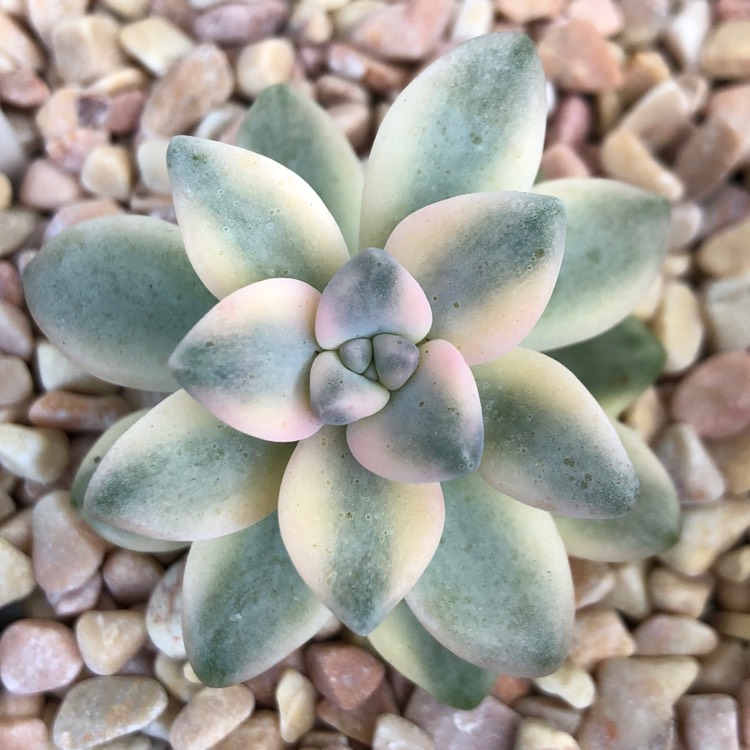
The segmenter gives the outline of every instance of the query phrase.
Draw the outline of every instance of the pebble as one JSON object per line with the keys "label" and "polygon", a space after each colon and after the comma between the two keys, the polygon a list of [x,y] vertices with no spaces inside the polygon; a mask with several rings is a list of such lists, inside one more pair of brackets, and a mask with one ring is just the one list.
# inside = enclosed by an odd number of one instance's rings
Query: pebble
{"label": "pebble", "polygon": [[38,397],[31,406],[29,412],[29,420],[34,424],[41,427],[54,427],[70,432],[95,431],[100,432],[108,428],[131,410],[129,404],[119,395],[82,395],[60,390],[55,390]]}
{"label": "pebble", "polygon": [[[31,550],[31,509],[22,509],[9,519],[0,525],[0,542],[7,542],[14,548],[29,556]],[[26,564],[11,551],[3,545],[4,554],[6,559],[11,558],[11,562],[15,565],[15,575],[22,576],[22,581],[28,581],[26,570]],[[27,586],[33,589],[33,570],[31,574],[32,579],[31,583],[26,583],[22,586],[17,583],[17,579],[11,576],[8,580],[12,591],[24,590]],[[14,569],[10,566],[10,562],[6,562],[10,570]]]}
{"label": "pebble", "polygon": [[[0,211],[4,212],[11,206],[13,197],[13,186],[8,176],[4,172],[0,171]],[[1,217],[4,214],[0,214]],[[1,244],[0,247],[4,247]]]}
{"label": "pebble", "polygon": [[12,122],[0,107],[0,171],[12,180],[21,176],[25,170],[28,159],[18,131]]}
{"label": "pebble", "polygon": [[53,724],[53,739],[59,750],[85,750],[139,730],[156,718],[167,707],[167,696],[162,686],[154,679],[130,676],[108,676],[87,679],[77,684],[65,694]]}
{"label": "pebble", "polygon": [[48,159],[35,159],[28,167],[20,186],[19,197],[22,202],[31,207],[43,211],[53,211],[80,198],[81,194],[77,180],[70,174]]}
{"label": "pebble", "polygon": [[93,149],[86,158],[82,166],[80,177],[81,185],[88,191],[98,197],[126,201],[129,196],[133,177],[129,151],[125,147],[117,145],[101,145]]}
{"label": "pebble", "polygon": [[267,87],[271,85],[288,82],[292,76],[295,60],[295,48],[287,38],[270,38],[244,47],[237,61],[237,81],[240,91],[250,99],[254,99]]}
{"label": "pebble", "polygon": [[568,704],[554,697],[543,695],[527,695],[513,702],[513,708],[521,717],[537,719],[554,728],[567,733],[574,734],[581,722],[582,712],[573,708]]}
{"label": "pebble", "polygon": [[723,579],[739,583],[743,583],[750,579],[750,545],[743,545],[720,556],[715,563],[714,572]]}
{"label": "pebble", "polygon": [[666,426],[668,419],[667,412],[657,389],[651,386],[642,393],[624,413],[624,422],[634,430],[646,443],[651,443],[659,432]]}
{"label": "pebble", "polygon": [[142,114],[141,129],[147,137],[168,137],[188,130],[210,111],[228,99],[234,86],[232,70],[225,54],[215,46],[203,44],[195,48],[176,61],[151,90]]}
{"label": "pebble", "polygon": [[572,640],[568,655],[569,660],[574,664],[585,669],[590,669],[602,660],[618,656],[628,656],[635,651],[635,642],[615,609],[593,607],[577,612]]}
{"label": "pebble", "polygon": [[750,272],[750,219],[746,219],[713,235],[701,245],[696,254],[696,261],[703,272],[712,276],[719,277],[741,276]]}
{"label": "pebble", "polygon": [[718,79],[736,79],[750,76],[750,20],[730,20],[719,24],[709,32],[702,50],[701,65],[705,72]]}
{"label": "pebble", "polygon": [[16,548],[11,542],[0,536],[0,609],[13,602],[23,599],[31,593],[35,586],[31,561],[21,550]]}
{"label": "pebble", "polygon": [[44,42],[47,47],[51,47],[52,31],[61,20],[67,17],[74,17],[83,15],[88,4],[88,0],[25,0],[26,13],[31,27]]}
{"label": "pebble", "polygon": [[122,18],[131,19],[140,18],[148,14],[150,4],[150,0],[103,0],[102,4],[108,9]]}
{"label": "pebble", "polygon": [[203,688],[195,694],[174,720],[170,733],[170,740],[175,750],[206,750],[225,738],[245,720],[249,717],[253,710],[255,702],[252,692],[242,684],[224,688]]}
{"label": "pebble", "polygon": [[15,267],[8,261],[4,261],[0,260],[0,300],[9,303],[13,306],[20,307],[23,302],[23,292],[19,274]]}
{"label": "pebble", "polygon": [[658,50],[639,50],[626,60],[624,71],[624,81],[617,91],[617,95],[622,106],[628,106],[644,95],[652,88],[669,79],[672,75],[672,70],[670,64]]}
{"label": "pebble", "polygon": [[16,750],[48,750],[49,746],[48,730],[44,722],[38,718],[22,718],[0,719],[0,747]]}
{"label": "pebble", "polygon": [[382,62],[357,50],[346,44],[334,42],[327,47],[327,65],[331,72],[357,82],[376,93],[386,95],[401,90],[409,78],[407,72],[402,68]]}
{"label": "pebble", "polygon": [[624,18],[624,26],[621,39],[628,46],[644,46],[654,42],[662,30],[669,16],[670,4],[669,0],[620,0],[620,5]]}
{"label": "pebble", "polygon": [[562,0],[495,0],[495,9],[509,20],[519,24],[541,19],[554,18],[559,14],[562,8],[563,4]]}
{"label": "pebble", "polygon": [[692,692],[703,693],[725,693],[734,695],[738,694],[744,679],[744,670],[738,669],[738,665],[743,663],[744,657],[743,648],[739,641],[731,639],[721,641],[713,651],[701,660],[700,673],[692,687]]}
{"label": "pebble", "polygon": [[667,354],[664,372],[670,374],[681,373],[691,366],[699,356],[704,337],[704,329],[701,306],[697,297],[689,285],[681,281],[671,280],[665,284],[662,302],[652,322],[653,332],[661,342]]}
{"label": "pebble", "polygon": [[5,258],[11,255],[27,241],[36,227],[38,219],[34,213],[21,209],[9,209],[0,211],[0,258]]}
{"label": "pebble", "polygon": [[60,623],[49,621],[27,619],[14,622],[5,629],[0,640],[0,678],[7,689],[18,694],[31,694],[54,690],[67,686],[77,677],[84,665],[71,629]]}
{"label": "pebble", "polygon": [[111,97],[109,109],[104,126],[115,135],[125,135],[130,134],[137,128],[145,101],[146,92],[136,89],[131,89],[113,93]]}
{"label": "pebble", "polygon": [[0,354],[0,407],[12,405],[25,400],[33,391],[33,382],[27,364],[18,356]]}
{"label": "pebble", "polygon": [[155,588],[150,598],[146,614],[146,623],[149,636],[158,649],[166,655],[175,659],[187,659],[182,632],[182,583],[186,561],[180,560],[169,567],[159,584]]}
{"label": "pebble", "polygon": [[670,425],[663,431],[654,445],[654,450],[673,480],[682,504],[690,505],[714,502],[720,499],[726,491],[726,484],[723,476],[711,455],[693,426],[688,423],[677,422]]}
{"label": "pebble", "polygon": [[42,340],[38,342],[35,351],[35,370],[42,388],[45,392],[58,391],[66,391],[92,395],[111,394],[117,389],[115,385],[99,379],[87,373],[76,365],[51,343]]}
{"label": "pebble", "polygon": [[116,22],[108,16],[96,14],[87,14],[81,16],[64,18],[55,25],[52,32],[52,47],[55,58],[56,67],[64,82],[75,84],[87,84],[115,71],[123,62],[117,39],[119,28]]}
{"label": "pebble", "polygon": [[287,747],[281,738],[277,714],[270,710],[255,711],[251,717],[242,723],[224,739],[214,746],[211,750],[262,750],[283,750]]}
{"label": "pebble", "polygon": [[698,66],[705,38],[711,26],[711,8],[707,0],[689,0],[682,7],[669,21],[662,36],[663,41],[682,69],[693,69]]}
{"label": "pebble", "polygon": [[111,594],[118,603],[127,606],[147,601],[163,574],[163,568],[152,556],[124,549],[116,549],[107,556],[102,568],[103,580]]}
{"label": "pebble", "polygon": [[655,609],[666,612],[685,615],[695,618],[700,617],[705,610],[712,592],[713,584],[712,578],[708,575],[694,576],[686,576],[666,566],[657,566],[652,569],[648,577],[648,592]]}
{"label": "pebble", "polygon": [[[741,130],[750,115],[750,84],[736,84],[714,89],[711,94],[707,108],[707,114],[719,116]],[[750,143],[743,157],[744,162],[750,155]]]}
{"label": "pebble", "polygon": [[653,157],[645,145],[635,134],[624,128],[617,128],[606,137],[602,144],[600,155],[603,169],[608,176],[662,196],[673,202],[679,201],[683,197],[684,188],[678,177]]}
{"label": "pebble", "polygon": [[136,153],[136,158],[139,172],[141,179],[148,189],[154,193],[168,195],[171,189],[166,160],[166,156],[169,140],[165,138],[155,138],[142,141],[138,146]]}
{"label": "pebble", "polygon": [[259,703],[271,706],[275,704],[275,692],[282,675],[289,668],[304,673],[306,668],[301,649],[297,648],[289,654],[264,672],[244,682],[250,688]]}
{"label": "pebble", "polygon": [[704,310],[714,349],[720,351],[742,350],[750,347],[750,329],[747,325],[747,321],[750,317],[750,272],[741,276],[723,279],[706,283],[703,287]]}
{"label": "pebble", "polygon": [[335,105],[328,109],[328,114],[339,127],[350,142],[355,151],[362,151],[370,144],[372,136],[372,111],[367,105],[354,102]]}
{"label": "pebble", "polygon": [[618,61],[607,42],[592,25],[585,21],[572,20],[568,22],[551,25],[538,41],[538,52],[546,73],[555,84],[565,91],[592,93],[612,90],[618,87],[622,80],[622,74]]}
{"label": "pebble", "polygon": [[678,543],[658,557],[677,570],[688,576],[702,575],[710,568],[720,554],[730,548],[743,535],[750,525],[750,500],[728,499],[716,503],[684,509],[682,532]]}
{"label": "pebble", "polygon": [[305,1],[298,4],[294,7],[287,26],[288,33],[300,44],[313,45],[322,45],[329,41],[333,34],[333,23],[330,16],[321,5],[314,2]]}
{"label": "pebble", "polygon": [[305,652],[305,660],[308,673],[315,686],[322,694],[344,710],[351,710],[356,708],[372,695],[384,679],[385,669],[383,663],[364,650],[354,645],[338,643],[318,643],[309,645]]}
{"label": "pebble", "polygon": [[9,61],[12,68],[30,67],[35,70],[41,70],[44,66],[44,58],[41,51],[20,24],[7,14],[0,11],[0,52]]}
{"label": "pebble", "polygon": [[36,580],[46,593],[59,593],[78,588],[88,581],[98,569],[104,555],[104,542],[88,525],[70,505],[68,492],[56,491],[44,496],[33,508],[32,517],[34,541],[32,558]]}
{"label": "pebble", "polygon": [[287,669],[283,673],[276,690],[276,703],[278,707],[281,737],[285,742],[294,743],[304,734],[313,728],[316,718],[315,710],[317,699],[317,694],[313,683],[298,671],[291,669]]}
{"label": "pebble", "polygon": [[710,621],[717,631],[723,635],[741,639],[746,641],[750,640],[750,613],[725,611],[723,612],[716,612],[710,617]]}
{"label": "pebble", "polygon": [[491,32],[493,20],[493,5],[492,0],[462,0],[450,33],[451,40],[465,41]]}
{"label": "pebble", "polygon": [[349,32],[349,40],[353,45],[386,61],[421,61],[436,50],[446,31],[454,10],[452,0],[413,0],[409,3],[397,2],[364,16]]}
{"label": "pebble", "polygon": [[167,72],[174,62],[195,47],[193,40],[174,24],[162,17],[152,16],[123,26],[119,33],[119,41],[125,52],[157,77],[161,77]]}
{"label": "pebble", "polygon": [[636,654],[643,656],[691,655],[696,656],[708,654],[718,645],[718,637],[715,631],[706,624],[686,615],[668,614],[653,615],[638,625],[633,633],[636,643]]}
{"label": "pebble", "polygon": [[573,148],[566,143],[558,142],[545,149],[541,159],[540,170],[546,180],[565,178],[584,178],[590,176],[590,171],[587,165]]}
{"label": "pebble", "polygon": [[579,709],[588,708],[593,702],[596,695],[596,686],[590,675],[585,669],[566,661],[556,672],[546,676],[536,678],[532,681],[544,693],[558,697],[573,707]]}
{"label": "pebble", "polygon": [[84,612],[78,619],[75,626],[75,634],[81,654],[88,669],[95,674],[104,675],[116,674],[137,653],[147,640],[147,634],[143,613],[126,610],[104,611],[91,611]]}
{"label": "pebble", "polygon": [[0,462],[8,470],[17,476],[45,483],[53,482],[61,476],[68,462],[68,442],[64,433],[53,429],[32,428],[16,424],[0,423]]}
{"label": "pebble", "polygon": [[100,598],[102,590],[102,576],[97,572],[80,587],[64,592],[47,594],[47,598],[56,615],[61,618],[72,617],[95,607]]}
{"label": "pebble", "polygon": [[187,702],[201,689],[202,685],[194,683],[185,677],[185,661],[171,658],[159,651],[154,662],[154,674],[173,696],[183,702]]}
{"label": "pebble", "polygon": [[580,746],[571,734],[549,726],[540,720],[531,718],[524,718],[520,723],[513,750],[580,750]]}
{"label": "pebble", "polygon": [[30,68],[20,68],[0,75],[0,100],[11,106],[23,109],[37,107],[44,103],[50,94],[50,90],[46,82]]}
{"label": "pebble", "polygon": [[585,21],[592,25],[602,37],[610,37],[615,36],[621,32],[624,24],[624,17],[618,4],[612,0],[572,0],[566,10],[567,16],[572,19]]}
{"label": "pebble", "polygon": [[372,744],[372,750],[434,750],[435,746],[430,736],[415,724],[395,714],[385,713],[380,716],[376,723]]}
{"label": "pebble", "polygon": [[16,506],[14,501],[4,489],[0,489],[0,522],[12,516],[16,510]]}
{"label": "pebble", "polygon": [[686,750],[740,750],[738,731],[738,713],[737,702],[729,695],[689,695],[680,699],[677,708],[686,742]]}
{"label": "pebble", "polygon": [[515,735],[521,719],[514,711],[491,696],[486,698],[473,710],[464,711],[441,704],[420,688],[416,687],[404,713],[404,717],[424,729],[433,739],[435,750],[476,750],[476,748],[492,748],[496,750],[512,750]]}
{"label": "pebble", "polygon": [[615,658],[604,661],[597,672],[599,693],[597,700],[585,717],[577,736],[582,750],[633,750],[647,748],[667,748],[672,730],[673,705],[688,688],[698,674],[698,663],[688,656],[669,657],[635,657],[628,659]]}
{"label": "pebble", "polygon": [[33,343],[31,326],[28,318],[19,308],[7,301],[0,299],[0,352],[18,356],[25,360],[29,359],[33,350]]}
{"label": "pebble", "polygon": [[611,568],[614,579],[614,587],[603,600],[604,605],[613,607],[628,617],[638,620],[646,618],[651,612],[651,606],[646,589],[645,560],[636,560],[620,564],[613,564]]}
{"label": "pebble", "polygon": [[569,563],[574,586],[576,609],[582,608],[601,601],[612,589],[615,583],[614,574],[608,565],[604,563],[585,560],[580,558],[569,557]]}
{"label": "pebble", "polygon": [[255,0],[251,3],[229,2],[207,10],[194,18],[193,31],[199,40],[225,47],[241,45],[273,36],[282,27],[288,11],[287,4],[281,0]]}

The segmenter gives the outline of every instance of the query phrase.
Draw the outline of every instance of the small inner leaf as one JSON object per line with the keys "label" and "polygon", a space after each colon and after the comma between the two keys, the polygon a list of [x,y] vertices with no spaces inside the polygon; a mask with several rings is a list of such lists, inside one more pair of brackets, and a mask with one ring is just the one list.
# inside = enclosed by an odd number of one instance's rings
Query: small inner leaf
{"label": "small inner leaf", "polygon": [[361,374],[365,372],[372,362],[373,358],[373,347],[372,340],[368,338],[358,338],[345,342],[339,349],[339,355],[344,365],[354,373]]}
{"label": "small inner leaf", "polygon": [[416,369],[419,361],[419,350],[415,344],[402,337],[391,334],[379,334],[373,338],[374,361],[380,383],[389,390],[395,390],[399,388],[409,379]]}

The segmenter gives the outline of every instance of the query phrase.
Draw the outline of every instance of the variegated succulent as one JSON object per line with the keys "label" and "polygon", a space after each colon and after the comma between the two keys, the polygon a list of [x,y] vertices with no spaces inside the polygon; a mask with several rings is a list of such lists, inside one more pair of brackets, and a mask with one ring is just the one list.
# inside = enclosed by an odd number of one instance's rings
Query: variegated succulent
{"label": "variegated succulent", "polygon": [[[564,658],[573,620],[573,593],[566,553],[602,560],[623,560],[654,553],[675,541],[678,522],[676,495],[663,469],[636,434],[611,420],[658,373],[661,352],[642,325],[628,316],[658,272],[670,224],[665,201],[625,185],[605,180],[562,180],[535,184],[543,143],[546,113],[544,76],[532,43],[522,34],[494,34],[467,42],[430,65],[396,99],[379,129],[365,171],[344,137],[316,104],[282,85],[268,89],[253,103],[235,147],[181,135],[171,141],[168,164],[178,225],[144,217],[108,217],[80,224],[52,239],[25,271],[26,298],[40,327],[64,352],[98,376],[126,386],[172,393],[148,412],[131,415],[108,430],[87,456],[73,485],[73,502],[102,535],[125,546],[154,552],[192,543],[184,579],[184,636],[194,672],[208,685],[234,684],[269,667],[316,633],[333,613],[402,671],[446,702],[470,707],[486,693],[495,673],[537,675],[553,671]],[[591,384],[605,411],[572,371]]]}

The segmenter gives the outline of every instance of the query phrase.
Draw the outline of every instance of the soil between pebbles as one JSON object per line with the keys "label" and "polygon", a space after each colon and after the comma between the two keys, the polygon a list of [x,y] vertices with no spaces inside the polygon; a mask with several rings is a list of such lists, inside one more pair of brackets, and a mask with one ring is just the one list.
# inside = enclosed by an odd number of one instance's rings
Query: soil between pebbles
{"label": "soil between pebbles", "polygon": [[[750,747],[750,325],[750,1],[741,0],[359,0],[0,0],[0,682],[0,749],[205,750],[372,747],[378,750],[574,750],[738,750]],[[615,566],[572,559],[578,608],[574,641],[567,661],[557,673],[537,680],[499,677],[491,696],[470,713],[442,706],[359,646],[336,622],[282,664],[243,685],[218,690],[201,686],[186,661],[179,625],[180,554],[144,555],[103,543],[67,506],[65,493],[81,458],[103,428],[153,397],[111,386],[80,371],[34,329],[24,305],[19,273],[45,239],[84,219],[128,210],[173,220],[164,157],[169,137],[183,131],[230,142],[252,98],[269,84],[287,81],[325,105],[363,157],[391,100],[425,63],[463,39],[506,28],[525,30],[536,42],[548,76],[550,120],[542,168],[546,177],[607,175],[663,195],[674,204],[671,247],[661,276],[636,311],[667,349],[667,373],[624,416],[656,449],[676,482],[684,509],[684,530],[677,546],[657,558]]]}

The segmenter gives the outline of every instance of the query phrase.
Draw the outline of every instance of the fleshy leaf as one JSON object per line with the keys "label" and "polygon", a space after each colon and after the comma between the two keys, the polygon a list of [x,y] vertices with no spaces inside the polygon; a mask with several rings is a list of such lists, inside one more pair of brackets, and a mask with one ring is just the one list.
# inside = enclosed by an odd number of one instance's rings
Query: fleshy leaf
{"label": "fleshy leaf", "polygon": [[96,441],[83,459],[76,473],[71,489],[70,500],[71,504],[94,530],[106,540],[121,547],[135,551],[153,553],[173,551],[188,546],[188,542],[161,540],[124,530],[89,516],[83,508],[85,494],[90,481],[97,467],[108,451],[123,434],[142,417],[147,413],[147,408],[125,416],[109,427]]}
{"label": "fleshy leaf", "polygon": [[402,221],[388,239],[384,248],[410,272],[423,288],[432,308],[433,324],[428,336],[449,340],[458,348],[469,364],[489,361],[514,347],[527,335],[541,315],[552,293],[563,256],[565,232],[565,213],[561,201],[528,193],[499,192],[462,195],[422,208]]}
{"label": "fleshy leaf", "polygon": [[638,487],[638,479],[626,452],[608,418],[596,401],[575,376],[562,365],[544,354],[520,347],[498,359],[472,368],[478,385],[483,409],[486,439],[480,473],[496,489],[532,506],[564,515],[599,518],[622,515],[634,505]]}
{"label": "fleshy leaf", "polygon": [[400,482],[427,482],[442,481],[463,475],[477,468],[481,459],[484,436],[481,407],[476,384],[470,369],[454,346],[447,341],[435,340],[420,345],[420,362],[413,376],[398,390],[392,392],[389,403],[377,414],[349,425],[346,430],[349,449],[360,464],[380,476]]}
{"label": "fleshy leaf", "polygon": [[314,412],[322,423],[332,425],[345,425],[378,412],[389,401],[390,393],[385,387],[347,369],[337,353],[332,351],[325,351],[318,355],[313,362],[310,375],[310,396]]}
{"label": "fleshy leaf", "polygon": [[369,633],[411,588],[427,566],[440,539],[444,516],[442,493],[439,484],[400,484],[375,475],[363,468],[348,451],[344,429],[328,427],[298,444],[286,470],[279,498],[279,523],[284,542],[293,562],[305,581],[328,607],[351,629],[362,634]]}
{"label": "fleshy leaf", "polygon": [[314,319],[320,293],[308,284],[294,279],[268,279],[238,290],[222,300],[192,328],[170,357],[170,366],[180,384],[214,415],[236,429],[264,440],[293,441],[312,435],[322,424],[313,411],[309,393],[309,373],[317,348],[314,333]]}
{"label": "fleshy leaf", "polygon": [[496,492],[476,473],[443,484],[446,509],[446,519],[442,540],[429,566],[407,598],[407,603],[424,627],[442,644],[461,658],[484,669],[500,673],[536,676],[553,672],[565,658],[572,630],[574,612],[571,576],[564,547],[549,513],[526,506]]}
{"label": "fleshy leaf", "polygon": [[604,332],[622,320],[634,309],[658,274],[665,254],[670,227],[670,208],[665,199],[623,183],[604,179],[580,179],[570,178],[541,183],[535,186],[533,191],[559,198],[563,202],[567,215],[566,247],[558,281],[548,305],[538,323],[523,343],[525,347],[541,350],[558,348],[582,341]]}
{"label": "fleshy leaf", "polygon": [[[237,145],[277,161],[297,174],[315,190],[337,222],[351,252],[358,250],[359,217],[364,176],[361,164],[345,135],[328,114],[315,102],[283,84],[267,87],[256,99],[240,127],[236,140]],[[279,132],[279,123],[283,123],[283,134]]]}
{"label": "fleshy leaf", "polygon": [[42,330],[68,357],[96,376],[125,386],[157,391],[174,391],[178,386],[167,366],[167,359],[182,337],[216,301],[203,285],[189,263],[177,227],[161,220],[136,216],[107,216],[79,224],[54,237],[29,264],[24,273],[24,288],[29,309]]}
{"label": "fleshy leaf", "polygon": [[351,339],[374,336],[381,333],[398,334],[416,343],[422,340],[430,329],[432,318],[430,306],[420,286],[410,274],[388,254],[377,248],[367,248],[354,257],[333,277],[324,290],[319,304],[315,327],[317,340],[323,348],[334,349]]}
{"label": "fleshy leaf", "polygon": [[358,338],[345,342],[339,349],[339,355],[344,365],[350,370],[355,373],[360,374],[364,373],[373,361],[373,349],[372,340],[368,338]]}
{"label": "fleshy leaf", "polygon": [[640,480],[640,491],[633,510],[618,519],[592,520],[554,517],[569,554],[591,560],[610,562],[621,562],[649,557],[664,551],[678,542],[680,529],[680,508],[676,490],[669,476],[661,463],[651,450],[632,429],[614,421],[614,426],[636,469]]}
{"label": "fleshy leaf", "polygon": [[427,691],[442,703],[466,710],[474,708],[490,691],[496,676],[460,658],[444,647],[424,629],[405,602],[401,602],[369,636],[369,640],[381,656],[401,673]]}
{"label": "fleshy leaf", "polygon": [[84,500],[86,514],[133,532],[171,540],[210,539],[240,530],[262,519],[276,508],[281,478],[292,451],[291,444],[266,442],[236,431],[216,418],[181,389],[152,409],[123,435],[109,450],[91,478]]}
{"label": "fleshy leaf", "polygon": [[419,361],[419,350],[415,344],[402,337],[391,334],[379,334],[373,338],[374,362],[380,383],[389,390],[395,390],[399,388],[409,379],[416,369]]}
{"label": "fleshy leaf", "polygon": [[269,278],[280,277],[299,279],[320,290],[349,257],[345,242],[333,217],[313,189],[295,173],[273,160],[241,148],[188,136],[177,136],[170,141],[167,158],[176,214],[187,252],[196,271],[207,287],[220,299],[249,284]]}
{"label": "fleshy leaf", "polygon": [[649,386],[654,383],[662,371],[665,361],[664,348],[647,327],[634,317],[630,316],[616,326],[594,338],[564,348],[548,351],[548,355],[561,363],[576,375],[609,415],[616,416],[631,404]]}
{"label": "fleshy leaf", "polygon": [[360,245],[383,247],[391,232],[402,219],[424,206],[464,193],[510,190],[527,190],[532,186],[541,157],[546,118],[544,74],[532,41],[524,34],[487,34],[471,40],[448,52],[427,68],[398,96],[378,130],[366,170]]}
{"label": "fleshy leaf", "polygon": [[188,658],[198,678],[206,685],[220,687],[238,683],[265,671],[312,637],[330,619],[330,612],[320,603],[298,575],[286,552],[279,532],[277,514],[272,513],[260,522],[242,531],[216,539],[194,543],[188,556],[183,585],[183,629]]}

